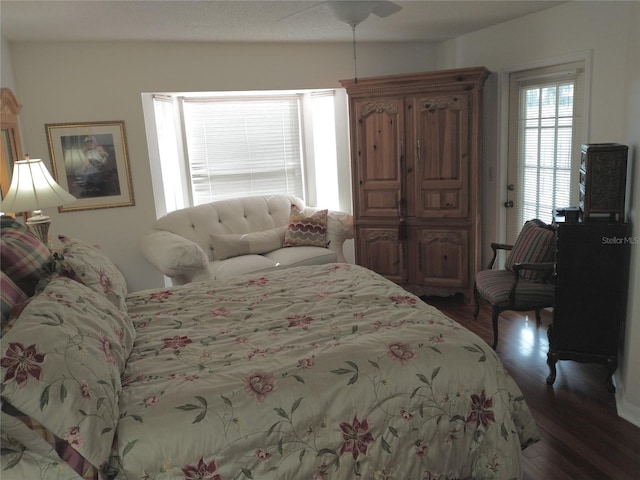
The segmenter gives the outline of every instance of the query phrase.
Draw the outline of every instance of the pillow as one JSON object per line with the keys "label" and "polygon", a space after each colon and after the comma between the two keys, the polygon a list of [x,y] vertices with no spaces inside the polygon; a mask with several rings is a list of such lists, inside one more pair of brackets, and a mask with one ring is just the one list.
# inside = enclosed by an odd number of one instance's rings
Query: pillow
{"label": "pillow", "polygon": [[24,292],[11,280],[11,278],[2,271],[0,278],[0,289],[1,311],[1,333],[4,333],[5,327],[8,326],[9,317],[11,312],[15,306],[27,300],[28,298]]}
{"label": "pillow", "polygon": [[135,332],[129,318],[104,297],[88,287],[69,278],[54,276],[41,293],[31,299],[21,312],[15,323],[3,338],[0,365],[2,369],[3,401],[3,413],[18,419],[23,425],[13,422],[11,435],[25,446],[45,454],[41,438],[54,446],[59,456],[73,468],[86,470],[88,464],[97,469],[103,468],[107,463],[119,415],[118,401],[122,386],[120,379],[133,344]]}
{"label": "pillow", "polygon": [[210,237],[214,251],[214,260],[221,260],[242,255],[267,253],[282,247],[284,240],[286,226],[260,232],[255,232],[244,234],[211,234]]}
{"label": "pillow", "polygon": [[53,262],[52,254],[47,246],[36,237],[23,225],[11,217],[3,216],[0,220],[1,224],[0,243],[0,262],[2,270],[28,297],[34,295],[37,286],[41,279],[47,276],[48,268]]}
{"label": "pillow", "polygon": [[[512,249],[505,262],[505,269],[512,270],[514,263],[539,263],[552,262],[554,257],[555,249],[555,234],[553,230],[539,226],[535,221],[527,221],[520,232]],[[542,271],[524,270],[521,273],[522,277],[537,282],[541,282],[547,273]]]}
{"label": "pillow", "polygon": [[[43,453],[32,449],[25,450],[25,446],[11,436],[11,432],[5,429],[6,425],[3,418],[0,440],[2,448],[2,469],[3,479],[44,479],[55,480],[78,479],[78,469],[73,469],[59,458],[52,447],[48,445],[48,452]],[[79,478],[98,478],[98,472],[87,471],[85,475]]]}
{"label": "pillow", "polygon": [[290,213],[288,226],[285,235],[284,246],[308,246],[327,247],[326,233],[327,217],[328,209],[318,210],[308,215],[301,211],[294,205],[292,205]]}
{"label": "pillow", "polygon": [[78,279],[85,285],[105,296],[122,311],[126,311],[125,301],[127,293],[126,279],[111,260],[97,247],[79,240],[60,235],[59,238],[63,245],[62,253],[63,257],[62,263],[63,269],[74,273],[73,278]]}

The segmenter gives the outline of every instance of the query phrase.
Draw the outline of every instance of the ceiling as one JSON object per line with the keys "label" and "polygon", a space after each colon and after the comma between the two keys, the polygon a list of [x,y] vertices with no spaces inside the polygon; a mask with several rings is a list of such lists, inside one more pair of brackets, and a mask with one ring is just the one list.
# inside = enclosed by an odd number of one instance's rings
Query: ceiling
{"label": "ceiling", "polygon": [[[0,0],[0,32],[7,41],[174,41],[231,42],[336,42],[351,41],[352,35],[351,28],[335,19],[325,5],[305,10],[324,1],[285,1],[269,0],[257,1],[177,0]],[[438,42],[555,6],[563,1],[531,1],[519,0],[497,1],[474,0],[418,1],[395,1],[403,9],[385,19],[372,15],[357,27],[358,41],[427,41]]]}

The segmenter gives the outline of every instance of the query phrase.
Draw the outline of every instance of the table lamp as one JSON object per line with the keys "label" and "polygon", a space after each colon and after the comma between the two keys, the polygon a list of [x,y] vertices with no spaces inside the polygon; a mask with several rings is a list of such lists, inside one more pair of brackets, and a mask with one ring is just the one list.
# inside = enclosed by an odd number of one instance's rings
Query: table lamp
{"label": "table lamp", "polygon": [[50,217],[42,214],[42,209],[64,205],[74,202],[76,198],[64,190],[55,181],[49,173],[41,159],[31,159],[26,155],[25,160],[15,161],[11,184],[5,198],[2,199],[1,210],[7,212],[18,212],[33,211],[33,215],[25,223],[29,228],[44,244],[48,245],[48,232],[51,221]]}

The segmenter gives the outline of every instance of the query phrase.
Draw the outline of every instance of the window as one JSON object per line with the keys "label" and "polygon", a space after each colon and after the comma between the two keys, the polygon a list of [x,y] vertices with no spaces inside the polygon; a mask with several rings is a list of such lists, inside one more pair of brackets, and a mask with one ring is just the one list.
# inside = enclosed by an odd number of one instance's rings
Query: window
{"label": "window", "polygon": [[153,99],[145,108],[145,112],[153,111],[153,125],[147,120],[152,169],[156,163],[162,172],[154,180],[154,190],[163,189],[163,195],[155,194],[156,200],[164,198],[164,208],[155,206],[159,215],[187,205],[197,205],[217,200],[244,196],[270,194],[288,194],[300,197],[308,204],[339,210],[336,140],[336,111],[334,90],[315,92],[240,92],[213,94],[143,94]]}
{"label": "window", "polygon": [[315,175],[316,203],[326,208],[339,210],[338,174],[337,170],[336,151],[335,113],[333,92],[311,95],[313,122],[313,144],[314,162],[316,166]]}
{"label": "window", "polygon": [[511,127],[509,154],[509,190],[515,190],[514,207],[507,215],[507,239],[513,240],[526,219],[538,218],[547,223],[551,223],[553,209],[575,205],[577,196],[579,159],[585,119],[583,113],[583,79],[584,65],[582,61],[574,63],[512,73],[510,99],[514,121],[509,122]]}
{"label": "window", "polygon": [[175,180],[181,178],[180,169],[180,162],[178,158],[178,139],[177,134],[178,130],[176,125],[174,111],[174,102],[171,97],[161,96],[154,96],[154,109],[158,143],[158,153],[162,167],[162,183],[166,210],[171,211],[183,208],[185,205],[181,182]]}
{"label": "window", "polygon": [[574,81],[570,80],[545,85],[523,86],[521,90],[521,110],[524,117],[520,119],[521,127],[520,155],[523,160],[523,167],[521,171],[523,190],[522,206],[524,219],[537,218],[550,223],[553,207],[558,206],[570,206],[572,137],[574,123],[573,116]]}
{"label": "window", "polygon": [[186,142],[190,169],[193,204],[197,205],[221,199],[243,196],[276,193],[289,194],[304,198],[299,100],[296,96],[276,98],[227,98],[221,99],[185,98],[183,103]]}

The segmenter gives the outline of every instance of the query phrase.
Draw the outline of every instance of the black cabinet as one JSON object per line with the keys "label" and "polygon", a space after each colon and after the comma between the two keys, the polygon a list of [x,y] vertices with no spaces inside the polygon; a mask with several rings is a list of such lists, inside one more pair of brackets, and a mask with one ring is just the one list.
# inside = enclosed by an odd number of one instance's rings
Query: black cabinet
{"label": "black cabinet", "polygon": [[612,377],[618,365],[618,355],[626,312],[630,245],[635,242],[626,223],[593,220],[586,222],[572,222],[556,223],[557,246],[556,259],[556,287],[553,322],[548,331],[549,341],[548,364],[551,372],[546,382],[552,386],[556,376],[556,364],[558,360],[570,360],[602,363],[607,366],[607,387],[614,392]]}

